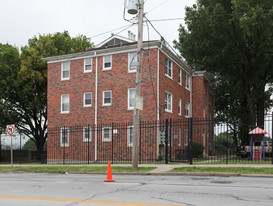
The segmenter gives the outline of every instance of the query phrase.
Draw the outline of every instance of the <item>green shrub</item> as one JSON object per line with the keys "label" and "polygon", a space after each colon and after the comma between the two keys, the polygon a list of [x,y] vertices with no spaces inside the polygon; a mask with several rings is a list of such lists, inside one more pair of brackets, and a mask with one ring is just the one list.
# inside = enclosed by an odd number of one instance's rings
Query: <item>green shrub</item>
{"label": "green shrub", "polygon": [[196,158],[201,157],[203,153],[204,149],[204,146],[201,144],[194,142],[192,143],[193,153],[193,157]]}

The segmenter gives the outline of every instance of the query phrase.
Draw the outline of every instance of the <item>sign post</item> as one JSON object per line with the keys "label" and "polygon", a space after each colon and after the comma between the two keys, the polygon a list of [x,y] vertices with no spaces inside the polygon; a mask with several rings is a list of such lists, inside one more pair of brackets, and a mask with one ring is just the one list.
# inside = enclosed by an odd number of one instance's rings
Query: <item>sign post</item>
{"label": "sign post", "polygon": [[11,167],[13,167],[13,135],[15,131],[15,125],[7,125],[7,134],[10,135],[11,139]]}

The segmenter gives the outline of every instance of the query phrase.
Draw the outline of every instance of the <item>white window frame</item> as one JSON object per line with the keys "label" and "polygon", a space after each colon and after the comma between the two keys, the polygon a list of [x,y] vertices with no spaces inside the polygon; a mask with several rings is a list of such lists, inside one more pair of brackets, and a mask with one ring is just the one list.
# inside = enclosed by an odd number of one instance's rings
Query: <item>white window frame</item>
{"label": "white window frame", "polygon": [[[107,55],[103,56],[103,71],[113,70],[112,69],[112,55]],[[108,61],[107,63],[105,59],[106,57],[110,57],[110,62],[110,67],[105,67],[105,64],[108,63],[109,63]]]}
{"label": "white window frame", "polygon": [[[104,126],[106,127],[102,127],[102,142],[111,142],[112,138],[112,128],[109,126]],[[108,129],[109,131],[109,137],[106,138],[105,135],[105,130]]]}
{"label": "white window frame", "polygon": [[189,136],[189,130],[187,129],[185,129],[185,133],[184,136],[185,134],[184,139],[184,145],[187,146],[188,146]]}
{"label": "white window frame", "polygon": [[[166,58],[165,67],[165,75],[171,79],[172,79],[173,73],[173,62],[168,58]],[[170,62],[171,65],[169,65]],[[170,75],[169,73],[170,71]]]}
{"label": "white window frame", "polygon": [[190,83],[191,83],[190,79],[190,75],[187,73],[186,72],[185,79],[185,88],[188,90],[190,90]]}
{"label": "white window frame", "polygon": [[179,77],[178,81],[179,85],[182,85],[182,70],[183,69],[179,68]]}
{"label": "white window frame", "polygon": [[178,102],[178,115],[181,116],[182,114],[182,101],[179,97]]}
{"label": "white window frame", "polygon": [[[165,92],[165,110],[166,112],[170,112],[171,114],[172,110],[172,94],[166,91]],[[169,104],[170,106],[169,107],[171,108],[168,108],[168,106]],[[166,106],[167,104],[167,108]]]}
{"label": "white window frame", "polygon": [[[85,58],[84,61],[84,73],[88,73],[92,72],[92,58]],[[85,63],[87,62],[85,61],[90,60],[90,64]],[[90,69],[88,70],[85,68],[88,66],[90,66]]]}
{"label": "white window frame", "polygon": [[133,130],[133,125],[131,125],[127,127],[127,145],[128,147],[132,147],[133,145],[133,138],[132,140],[133,136],[133,132],[132,128]]}
{"label": "white window frame", "polygon": [[[135,97],[132,98],[131,95],[132,95],[131,91],[137,92],[136,91],[136,89],[134,88],[129,88],[128,91],[128,110],[133,110],[134,108],[135,101]],[[132,100],[133,102],[133,106],[131,106],[132,101],[131,103]]]}
{"label": "white window frame", "polygon": [[190,103],[186,101],[185,104],[185,117],[188,117],[186,118],[190,117]]}
{"label": "white window frame", "polygon": [[[69,113],[70,109],[70,95],[68,94],[62,94],[61,97],[61,112],[62,114],[66,114]],[[63,108],[63,104],[68,104],[68,111],[64,111]],[[62,103],[64,102],[64,98],[67,97],[68,97],[68,103]]]}
{"label": "white window frame", "polygon": [[[105,90],[107,91],[103,91],[102,100],[103,104],[101,105],[106,106],[111,106],[112,104],[112,90]],[[105,94],[106,92],[110,92],[110,103],[105,103]]]}
{"label": "white window frame", "polygon": [[[92,92],[85,92],[83,95],[83,106],[86,107],[91,107],[92,106]],[[90,101],[91,99],[91,103],[90,104],[86,104],[86,99],[87,101],[86,96],[88,94],[90,94],[91,96]]]}
{"label": "white window frame", "polygon": [[135,73],[137,70],[137,64],[138,66],[137,61],[137,52],[129,52],[128,55],[128,73]]}
{"label": "white window frame", "polygon": [[[69,127],[61,127],[60,130],[60,147],[69,147]],[[65,128],[66,134],[65,138],[67,139],[63,139],[64,137],[63,132]],[[66,140],[68,141],[63,141]]]}
{"label": "white window frame", "polygon": [[[70,78],[70,61],[64,61],[66,62],[62,62],[61,65],[61,80],[69,80]],[[68,77],[64,77],[64,74],[63,76],[64,72],[65,72],[68,71]],[[66,69],[65,70],[64,64],[68,64],[68,68]]]}
{"label": "white window frame", "polygon": [[[88,142],[88,139],[90,143],[92,140],[92,130],[90,126],[84,126],[83,129],[83,142]],[[89,130],[89,137],[88,134],[88,128]]]}

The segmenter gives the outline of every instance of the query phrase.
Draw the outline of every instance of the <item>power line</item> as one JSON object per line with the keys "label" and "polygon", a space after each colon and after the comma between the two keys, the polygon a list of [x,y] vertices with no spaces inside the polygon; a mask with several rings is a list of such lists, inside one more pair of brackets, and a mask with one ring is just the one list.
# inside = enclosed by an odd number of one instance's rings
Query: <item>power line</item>
{"label": "power line", "polygon": [[[174,49],[164,38],[161,34],[154,26],[148,18],[146,16],[146,19],[150,24],[152,27],[160,37],[160,38],[164,40],[165,42],[177,56],[180,57],[179,53],[178,55],[177,53]],[[196,76],[201,79],[201,77],[196,73],[194,69],[191,68],[191,69]],[[180,60],[185,64],[186,64],[182,59]]]}
{"label": "power line", "polygon": [[161,6],[170,0],[165,0],[165,1],[155,7],[151,9],[147,12],[146,13],[146,14],[152,11]]}
{"label": "power line", "polygon": [[117,30],[123,29],[125,29],[121,31],[123,31],[127,29],[128,28],[129,28],[135,24],[133,22],[132,24],[124,26],[111,30],[98,34],[90,37],[91,39],[96,37],[101,36],[105,34],[110,33]]}
{"label": "power line", "polygon": [[[193,17],[195,18],[202,19],[208,17],[213,17],[230,16],[234,16],[238,15],[242,16],[246,18],[247,16],[247,14],[253,14],[254,12],[261,13],[265,11],[270,11],[273,9],[262,9],[264,10],[256,11],[258,10],[245,12],[235,13],[229,13],[231,14],[225,13],[212,15],[200,16],[202,15]],[[155,22],[166,21],[170,21],[185,20],[185,18],[181,17],[176,17],[174,18],[158,19],[154,19],[149,21],[151,22]]]}

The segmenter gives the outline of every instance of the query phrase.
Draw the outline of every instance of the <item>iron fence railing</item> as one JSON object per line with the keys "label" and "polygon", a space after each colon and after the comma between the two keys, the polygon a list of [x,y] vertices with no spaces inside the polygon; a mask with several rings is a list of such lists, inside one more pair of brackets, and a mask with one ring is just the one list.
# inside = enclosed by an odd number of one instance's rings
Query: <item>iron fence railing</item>
{"label": "iron fence railing", "polygon": [[[138,157],[139,163],[155,162],[159,163],[178,162],[184,162],[190,164],[215,163],[213,164],[260,163],[267,163],[273,164],[272,133],[272,115],[266,115],[264,118],[264,124],[260,125],[261,129],[266,130],[266,134],[247,134],[256,127],[242,123],[216,122],[211,119],[186,118],[180,119],[167,119],[163,121],[141,121],[139,125]],[[37,151],[25,151],[20,149],[14,152],[14,163],[36,162],[55,164],[73,164],[105,163],[110,160],[113,163],[131,163],[132,159],[132,123],[128,122],[124,123],[114,123],[95,125],[68,126],[48,128],[47,150],[42,155],[40,159]],[[0,162],[9,162],[10,151],[6,149],[1,148],[0,153]]]}

